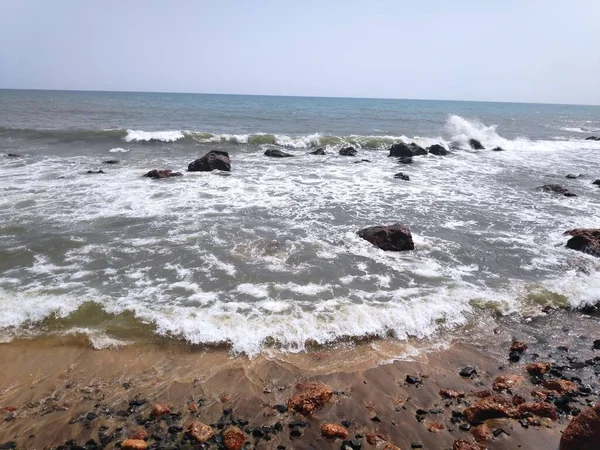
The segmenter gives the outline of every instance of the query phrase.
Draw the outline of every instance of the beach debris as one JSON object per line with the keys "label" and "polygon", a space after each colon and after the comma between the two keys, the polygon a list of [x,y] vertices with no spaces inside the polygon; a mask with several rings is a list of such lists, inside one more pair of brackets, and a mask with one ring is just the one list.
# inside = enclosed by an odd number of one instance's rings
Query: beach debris
{"label": "beach debris", "polygon": [[170,413],[170,409],[168,405],[160,404],[155,404],[152,406],[151,413],[151,417],[156,418],[161,417]]}
{"label": "beach debris", "polygon": [[410,177],[401,172],[400,172],[394,175],[395,180],[396,179],[401,179],[405,181],[410,181]]}
{"label": "beach debris", "polygon": [[347,439],[348,435],[348,430],[343,426],[338,424],[332,423],[325,423],[321,425],[321,432],[324,437],[329,438],[336,438]]}
{"label": "beach debris", "polygon": [[368,241],[372,244],[381,249],[387,251],[399,251],[414,250],[414,245],[411,232],[408,228],[399,222],[388,226],[375,226],[362,229],[358,232],[358,236]]}
{"label": "beach debris", "polygon": [[326,153],[323,148],[319,148],[313,151],[314,152],[309,152],[310,155],[314,155],[321,156],[326,155]]}
{"label": "beach debris", "polygon": [[468,142],[470,147],[475,150],[482,150],[486,148],[481,144],[481,142],[480,141],[472,138]]}
{"label": "beach debris", "polygon": [[568,197],[573,197],[578,196],[567,189],[557,184],[545,184],[547,185],[540,186],[539,189],[544,191],[546,192],[558,194]]}
{"label": "beach debris", "polygon": [[148,445],[147,444],[144,440],[136,439],[127,439],[123,441],[122,440],[120,447],[123,450],[143,450],[147,449]]}
{"label": "beach debris", "polygon": [[288,400],[288,407],[290,410],[294,410],[306,416],[311,415],[316,410],[322,408],[325,404],[329,402],[333,394],[333,390],[328,386],[322,383],[313,383],[315,384],[298,385],[297,388],[300,392],[292,397]]}
{"label": "beach debris", "polygon": [[189,426],[187,430],[187,434],[200,444],[206,442],[213,437],[215,433],[210,426],[198,421],[192,422]]}
{"label": "beach debris", "polygon": [[573,229],[565,232],[564,235],[573,236],[566,242],[566,247],[571,249],[576,250],[596,256],[600,257],[600,229]]}
{"label": "beach debris", "polygon": [[521,383],[525,379],[519,375],[502,375],[497,377],[494,381],[492,386],[493,390],[498,391],[510,389],[516,386]]}
{"label": "beach debris", "polygon": [[184,175],[180,172],[172,172],[174,171],[168,169],[162,170],[155,169],[148,172],[144,175],[142,176],[155,179],[161,179],[173,177],[183,176]]}
{"label": "beach debris", "polygon": [[212,150],[200,158],[188,164],[188,171],[192,172],[197,171],[202,171],[209,172],[214,170],[229,171],[231,170],[231,163],[229,153],[225,151]]}
{"label": "beach debris", "polygon": [[597,450],[600,446],[600,402],[592,407],[584,409],[581,413],[574,417],[563,432],[560,442],[559,450]]}
{"label": "beach debris", "polygon": [[357,151],[354,147],[347,147],[340,149],[339,152],[338,152],[340,156],[356,156],[358,152]]}
{"label": "beach debris", "polygon": [[471,377],[477,374],[477,372],[475,368],[471,366],[466,366],[460,370],[459,375],[462,377]]}
{"label": "beach debris", "polygon": [[282,157],[293,157],[294,155],[287,153],[277,149],[269,149],[265,151],[264,156],[281,158]]}
{"label": "beach debris", "polygon": [[393,144],[389,149],[389,157],[411,157],[425,155],[429,152],[420,146],[413,142],[409,144],[401,143]]}
{"label": "beach debris", "polygon": [[449,154],[450,152],[443,146],[439,144],[435,144],[427,148],[427,151],[431,154],[438,156],[444,156]]}

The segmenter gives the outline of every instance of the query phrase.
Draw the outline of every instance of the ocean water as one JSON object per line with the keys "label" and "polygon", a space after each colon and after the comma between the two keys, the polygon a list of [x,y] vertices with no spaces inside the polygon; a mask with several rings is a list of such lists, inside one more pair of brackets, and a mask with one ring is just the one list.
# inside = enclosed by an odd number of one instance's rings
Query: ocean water
{"label": "ocean water", "polygon": [[[310,346],[374,338],[443,340],[447,333],[476,325],[485,314],[519,320],[541,313],[543,306],[579,306],[600,301],[600,259],[566,249],[563,232],[571,228],[600,226],[600,188],[591,182],[600,177],[600,142],[585,140],[589,135],[600,135],[600,107],[466,102],[138,93],[30,91],[0,90],[0,340],[62,334],[85,334],[96,347],[173,338],[201,345],[224,345],[237,353],[255,354],[269,348],[300,352]],[[361,227],[402,222],[412,230],[416,250],[402,253],[383,252],[355,235]],[[212,149],[229,151],[232,161],[231,173],[187,173],[175,179],[151,180],[141,176],[153,168],[185,171],[187,164]],[[408,166],[388,157],[388,146],[399,141],[443,145],[453,153],[445,157],[421,156]],[[541,192],[537,186],[559,183],[578,195],[569,198]],[[279,159],[262,156],[268,148],[280,148],[296,157]],[[349,144],[360,150],[356,157],[340,157],[336,150]],[[487,150],[470,150],[470,138],[480,139]],[[307,155],[320,146],[329,153],[325,156]],[[393,178],[400,170],[411,177],[408,182]],[[581,174],[577,179],[565,179],[568,173]],[[106,174],[85,174],[101,168]],[[490,151],[499,145],[505,152]],[[115,158],[119,164],[102,163]]]}

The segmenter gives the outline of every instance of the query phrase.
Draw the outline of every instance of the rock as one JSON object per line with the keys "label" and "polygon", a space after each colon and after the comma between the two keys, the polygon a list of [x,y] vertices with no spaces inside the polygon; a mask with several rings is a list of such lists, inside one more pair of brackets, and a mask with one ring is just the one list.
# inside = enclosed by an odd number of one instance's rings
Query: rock
{"label": "rock", "polygon": [[474,441],[458,440],[456,440],[453,445],[452,450],[485,450],[485,447]]}
{"label": "rock", "polygon": [[592,184],[594,185],[596,185],[600,186],[600,179],[595,180]]}
{"label": "rock", "polygon": [[97,171],[89,170],[85,173],[87,174],[105,174],[105,172],[104,171],[100,169],[100,170]]}
{"label": "rock", "polygon": [[155,169],[150,171],[143,176],[155,179],[162,179],[166,178],[182,176],[183,174],[180,172],[174,172],[170,170],[159,170]]}
{"label": "rock", "polygon": [[143,450],[147,449],[148,445],[147,444],[144,440],[134,439],[127,439],[123,441],[122,440],[120,448],[123,450]]}
{"label": "rock", "polygon": [[399,162],[403,164],[412,164],[413,162],[413,161],[412,157],[400,157],[399,159],[398,157],[398,162]]}
{"label": "rock", "polygon": [[524,343],[519,341],[514,341],[511,345],[509,349],[510,352],[515,351],[521,353],[525,352],[526,351],[528,347],[527,344]]}
{"label": "rock", "polygon": [[571,381],[559,379],[554,380],[549,380],[542,383],[543,387],[549,390],[555,391],[559,393],[559,394],[563,394],[577,391],[578,389],[577,384]]}
{"label": "rock", "polygon": [[471,377],[476,374],[477,374],[477,372],[475,368],[470,366],[465,366],[459,373],[459,375],[462,377]]}
{"label": "rock", "polygon": [[383,448],[383,450],[401,450],[400,448],[395,445],[390,443],[386,443],[386,444]]}
{"label": "rock", "polygon": [[214,431],[210,426],[198,421],[197,421],[190,424],[186,433],[199,443],[205,443],[214,436]]}
{"label": "rock", "polygon": [[231,170],[231,161],[228,152],[215,150],[212,150],[200,158],[188,164],[188,171],[192,172],[197,171],[202,171],[209,172],[214,170],[229,171]]}
{"label": "rock", "polygon": [[466,395],[464,393],[453,390],[443,390],[443,389],[439,391],[439,395],[447,399],[453,399],[462,398]]}
{"label": "rock", "polygon": [[406,383],[415,385],[416,384],[423,384],[423,383],[422,379],[416,376],[410,375],[406,375],[405,380]]}
{"label": "rock", "polygon": [[269,149],[265,151],[264,156],[281,158],[282,157],[293,157],[294,155],[287,153],[277,149]]}
{"label": "rock", "polygon": [[362,446],[362,445],[359,440],[353,439],[351,440],[347,440],[343,441],[341,446],[341,450],[361,450]]}
{"label": "rock", "polygon": [[539,189],[543,190],[543,191],[562,195],[568,197],[573,197],[577,195],[573,193],[572,193],[567,189],[559,185],[555,184],[548,184],[540,187]]}
{"label": "rock", "polygon": [[5,449],[16,449],[17,447],[17,443],[14,441],[9,441],[2,444],[0,444],[0,449],[4,450]]}
{"label": "rock", "polygon": [[241,450],[244,445],[245,441],[245,436],[241,429],[234,426],[230,426],[223,431],[222,435],[224,447],[228,450]]}
{"label": "rock", "polygon": [[357,151],[357,150],[352,147],[346,147],[339,150],[339,155],[344,156],[356,156],[358,152]]}
{"label": "rock", "polygon": [[593,348],[596,350],[600,350],[600,339],[596,340],[594,340],[593,343]]}
{"label": "rock", "polygon": [[400,223],[387,226],[376,226],[362,229],[358,232],[358,236],[368,241],[380,249],[387,251],[399,251],[414,250],[414,244],[412,239],[412,235],[409,229]]}
{"label": "rock", "polygon": [[367,159],[362,159],[358,161],[354,161],[355,164],[362,163],[370,163],[371,161]]}
{"label": "rock", "polygon": [[504,149],[500,147],[496,147],[491,150],[493,151],[504,151]]}
{"label": "rock", "polygon": [[570,174],[567,174],[565,178],[570,179],[576,179],[580,177],[582,175],[580,174],[568,173]]}
{"label": "rock", "polygon": [[441,423],[434,423],[436,422],[432,423],[427,426],[427,430],[430,432],[438,432],[444,429],[445,428],[443,424]]}
{"label": "rock", "polygon": [[112,160],[108,160],[102,161],[103,164],[107,164],[112,165],[119,164],[119,160],[114,160],[114,159]]}
{"label": "rock", "polygon": [[569,235],[573,237],[566,242],[567,248],[573,249],[599,257],[600,257],[600,229],[573,229],[565,232],[564,235]]}
{"label": "rock", "polygon": [[158,418],[156,417],[161,417],[165,415],[170,414],[170,409],[168,405],[159,404],[155,404],[152,406],[151,413],[151,417]]}
{"label": "rock", "polygon": [[402,143],[398,143],[393,145],[389,149],[389,157],[412,157],[416,156],[425,155],[428,153],[427,150],[414,143],[408,144]]}
{"label": "rock", "polygon": [[478,150],[482,150],[486,148],[481,144],[481,142],[475,139],[470,139],[469,142],[469,146],[473,149]]}
{"label": "rock", "polygon": [[530,374],[528,375],[537,376],[541,376],[548,372],[551,368],[551,364],[546,362],[542,362],[538,363],[533,363],[526,366],[526,371]]}
{"label": "rock", "polygon": [[516,386],[521,383],[525,379],[521,376],[517,375],[504,375],[496,377],[493,383],[493,390],[499,391],[504,390],[510,389]]}
{"label": "rock", "polygon": [[487,397],[481,400],[476,404],[465,409],[464,412],[465,420],[471,424],[484,421],[488,419],[497,418],[512,417],[514,414],[514,409],[508,400],[501,396],[493,395],[494,396]]}
{"label": "rock", "polygon": [[513,362],[517,362],[519,361],[521,357],[521,353],[517,351],[510,351],[508,359]]}
{"label": "rock", "polygon": [[588,137],[584,140],[589,140],[600,141],[600,137],[592,136]]}
{"label": "rock", "polygon": [[492,432],[491,428],[488,425],[484,424],[480,424],[471,428],[471,432],[473,436],[477,442],[484,442],[491,436]]}
{"label": "rock", "polygon": [[431,154],[439,156],[444,156],[449,154],[450,153],[446,148],[439,144],[435,144],[427,148],[427,151]]}
{"label": "rock", "polygon": [[561,438],[559,450],[596,450],[600,448],[600,403],[582,411],[580,414],[573,418],[564,431]]}
{"label": "rock", "polygon": [[530,414],[536,415],[536,416],[549,418],[555,422],[558,418],[557,413],[555,408],[552,404],[544,402],[526,402],[518,405],[516,413],[516,417],[520,417],[524,418]]}
{"label": "rock", "polygon": [[331,398],[333,394],[333,390],[327,385],[320,383],[318,383],[299,386],[301,391],[301,392],[295,395],[288,400],[288,409],[297,411],[306,416],[311,415],[314,411],[323,407]]}
{"label": "rock", "polygon": [[395,180],[396,179],[401,179],[405,181],[410,181],[410,177],[409,176],[404,174],[401,172],[400,172],[394,175]]}
{"label": "rock", "polygon": [[384,442],[388,440],[388,436],[381,433],[372,433],[366,435],[366,439],[368,444],[375,446],[380,442]]}
{"label": "rock", "polygon": [[5,156],[7,157],[14,158],[18,158],[22,157],[22,155],[13,153],[9,153]]}
{"label": "rock", "polygon": [[326,423],[321,425],[321,432],[324,437],[329,438],[336,438],[347,439],[348,435],[348,430],[341,425],[336,424],[332,423]]}
{"label": "rock", "polygon": [[128,437],[129,439],[138,440],[144,440],[148,439],[149,435],[147,431],[143,429],[135,432]]}
{"label": "rock", "polygon": [[323,148],[319,148],[314,151],[309,153],[311,155],[326,155],[326,153]]}

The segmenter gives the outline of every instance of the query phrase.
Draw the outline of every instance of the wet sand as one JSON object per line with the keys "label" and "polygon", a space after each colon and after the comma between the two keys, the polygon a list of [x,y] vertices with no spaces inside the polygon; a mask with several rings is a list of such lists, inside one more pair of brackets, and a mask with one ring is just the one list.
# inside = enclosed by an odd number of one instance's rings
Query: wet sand
{"label": "wet sand", "polygon": [[[560,343],[531,342],[519,362],[508,362],[507,355],[511,340],[510,333],[499,331],[496,338],[479,345],[472,337],[455,339],[451,345],[437,349],[421,349],[417,356],[407,357],[418,349],[402,342],[376,341],[299,354],[280,354],[273,352],[252,359],[230,355],[226,349],[198,349],[179,343],[164,345],[134,345],[116,349],[94,350],[84,343],[64,338],[12,342],[0,345],[0,406],[3,415],[0,427],[0,444],[14,442],[19,449],[53,449],[70,441],[82,446],[91,439],[107,442],[105,448],[115,448],[123,440],[140,430],[147,430],[149,448],[179,449],[208,448],[185,443],[185,431],[191,422],[199,421],[213,426],[216,432],[232,421],[245,431],[248,448],[340,448],[342,441],[322,438],[320,427],[325,422],[343,423],[348,426],[349,438],[362,444],[362,448],[377,448],[368,443],[377,440],[381,448],[387,441],[401,448],[447,449],[458,439],[473,440],[473,431],[460,416],[466,407],[481,400],[473,393],[490,389],[497,375],[516,374],[524,377],[523,384],[501,394],[509,399],[516,394],[528,401],[536,400],[530,393],[537,389],[524,369],[530,361],[548,361],[561,370],[563,379],[576,373],[579,387],[590,386],[591,391],[576,397],[570,405],[575,410],[598,400],[598,367],[591,358],[600,353],[591,347],[590,336],[579,336],[580,346],[548,353],[547,349]],[[558,421],[540,417],[527,428],[514,419],[497,419],[485,421],[493,433],[481,442],[489,449],[519,448],[557,450],[562,431],[570,419],[569,411],[558,410]],[[308,417],[292,411],[279,410],[297,390],[297,384],[321,382],[331,387],[335,394],[324,407]],[[152,404],[168,404],[172,413],[161,419],[150,419]],[[443,399],[439,389],[450,389],[466,393],[465,399]],[[472,377],[459,376],[459,371],[465,366],[474,366],[478,373]],[[405,355],[404,360],[382,363],[382,359],[393,353]],[[419,378],[414,385],[407,376]]]}

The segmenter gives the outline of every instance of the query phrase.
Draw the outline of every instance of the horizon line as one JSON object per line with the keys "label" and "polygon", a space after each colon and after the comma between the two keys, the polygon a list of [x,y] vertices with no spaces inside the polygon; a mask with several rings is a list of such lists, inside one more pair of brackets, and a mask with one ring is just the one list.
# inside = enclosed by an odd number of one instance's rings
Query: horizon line
{"label": "horizon line", "polygon": [[368,100],[415,101],[462,102],[512,104],[537,105],[576,106],[591,106],[596,107],[600,105],[591,103],[587,104],[569,103],[539,102],[510,101],[488,100],[471,100],[449,99],[417,98],[370,97],[334,96],[312,95],[294,95],[272,94],[254,94],[232,93],[204,92],[157,91],[133,90],[109,90],[87,89],[56,89],[34,88],[8,88],[0,87],[0,91],[34,91],[57,92],[76,92],[99,93],[165,94],[186,95],[213,95],[232,96],[267,97],[294,98],[336,99]]}

